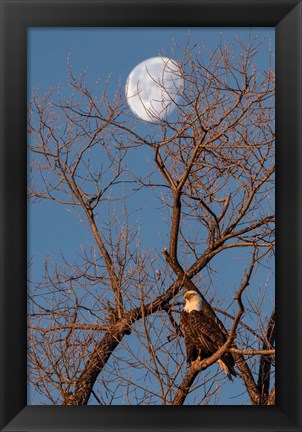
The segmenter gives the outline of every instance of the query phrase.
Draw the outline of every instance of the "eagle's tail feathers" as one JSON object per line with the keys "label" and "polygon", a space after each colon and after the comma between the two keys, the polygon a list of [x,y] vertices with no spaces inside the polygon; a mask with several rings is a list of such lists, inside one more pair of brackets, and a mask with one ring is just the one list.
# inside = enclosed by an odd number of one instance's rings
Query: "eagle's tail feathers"
{"label": "eagle's tail feathers", "polygon": [[227,376],[230,381],[234,381],[233,380],[232,374],[235,378],[236,377],[236,373],[233,367],[226,365],[220,358],[217,362],[222,369],[223,369]]}

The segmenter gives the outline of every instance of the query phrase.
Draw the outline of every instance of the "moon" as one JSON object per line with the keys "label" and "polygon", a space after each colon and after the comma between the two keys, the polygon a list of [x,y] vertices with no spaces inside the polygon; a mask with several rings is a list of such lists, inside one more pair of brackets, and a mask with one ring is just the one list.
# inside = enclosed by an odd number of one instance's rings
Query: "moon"
{"label": "moon", "polygon": [[125,90],[127,101],[131,109],[136,116],[145,121],[155,123],[165,118],[173,112],[180,97],[183,87],[184,82],[181,68],[177,62],[166,57],[154,57],[143,61],[136,66],[131,72],[128,77]]}

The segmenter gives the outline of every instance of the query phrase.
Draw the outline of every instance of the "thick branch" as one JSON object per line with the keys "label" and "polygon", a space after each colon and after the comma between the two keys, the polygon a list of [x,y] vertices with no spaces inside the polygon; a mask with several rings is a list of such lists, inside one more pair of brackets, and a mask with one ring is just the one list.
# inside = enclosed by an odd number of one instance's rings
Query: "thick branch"
{"label": "thick branch", "polygon": [[90,355],[79,378],[78,379],[73,393],[66,396],[63,403],[65,405],[87,405],[89,399],[96,380],[100,372],[106,364],[115,348],[118,346],[124,335],[128,331],[129,333],[128,318],[125,318],[111,328],[111,330],[106,332],[100,343],[97,344],[94,350]]}
{"label": "thick branch", "polygon": [[79,330],[83,330],[92,331],[90,330],[97,331],[106,331],[108,330],[108,326],[99,325],[95,324],[80,324],[74,323],[76,324],[61,325],[49,327],[47,328],[39,327],[32,325],[28,325],[27,327],[31,329],[36,330],[40,332],[45,334],[52,331],[55,331],[67,329]]}
{"label": "thick branch", "polygon": [[[262,404],[266,404],[269,396],[270,373],[272,362],[272,358],[263,355],[260,360],[258,382],[258,388],[261,396],[261,400]],[[269,350],[274,343],[275,337],[275,310],[273,310],[272,314],[268,323],[263,344],[263,350]]]}
{"label": "thick branch", "polygon": [[229,351],[230,352],[238,354],[247,355],[251,355],[251,356],[255,355],[270,356],[275,355],[275,350],[264,350],[248,349],[246,350],[244,349],[230,348]]}

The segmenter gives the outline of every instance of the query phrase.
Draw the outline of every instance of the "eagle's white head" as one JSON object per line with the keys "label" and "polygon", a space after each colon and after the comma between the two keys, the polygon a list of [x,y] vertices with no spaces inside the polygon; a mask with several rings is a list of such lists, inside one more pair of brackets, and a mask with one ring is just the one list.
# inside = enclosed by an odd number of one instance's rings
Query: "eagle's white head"
{"label": "eagle's white head", "polygon": [[199,294],[195,291],[193,290],[189,290],[183,296],[186,302],[184,309],[184,311],[188,312],[188,313],[194,310],[199,311],[203,310],[202,309],[202,299]]}

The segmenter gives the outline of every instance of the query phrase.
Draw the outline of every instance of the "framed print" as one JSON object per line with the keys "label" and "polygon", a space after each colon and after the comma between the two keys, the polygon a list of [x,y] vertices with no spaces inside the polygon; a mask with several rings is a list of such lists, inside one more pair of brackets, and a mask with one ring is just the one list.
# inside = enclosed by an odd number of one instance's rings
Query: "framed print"
{"label": "framed print", "polygon": [[301,270],[301,123],[301,1],[296,1],[139,1],[5,1],[1,1],[1,117],[1,430],[156,430],[301,430],[301,319]]}

